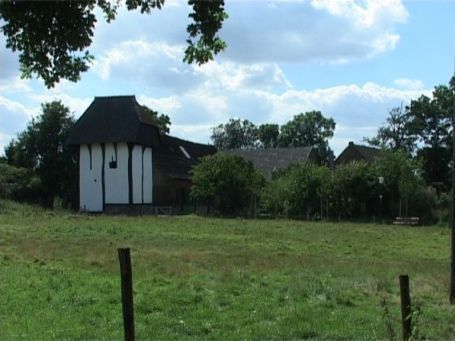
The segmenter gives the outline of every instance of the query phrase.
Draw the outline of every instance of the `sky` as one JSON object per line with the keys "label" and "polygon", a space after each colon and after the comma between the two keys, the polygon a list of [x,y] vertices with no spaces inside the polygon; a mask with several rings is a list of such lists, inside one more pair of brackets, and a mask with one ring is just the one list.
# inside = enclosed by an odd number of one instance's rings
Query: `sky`
{"label": "sky", "polygon": [[301,112],[320,110],[324,116],[333,118],[336,123],[335,133],[329,144],[337,156],[351,141],[361,144],[364,137],[373,137],[379,126],[384,124],[390,110],[424,94],[430,96],[434,86],[448,83],[454,73],[455,41],[455,1],[421,0],[226,0],[226,7],[229,17],[219,33],[229,46],[211,62],[201,66],[185,64],[182,60],[186,44],[189,7],[183,0],[166,0],[164,8],[145,15],[121,8],[115,21],[108,25],[99,14],[90,51],[95,59],[89,71],[83,74],[79,83],[63,81],[48,90],[41,79],[21,80],[17,55],[6,49],[4,37],[0,35],[0,156],[8,142],[22,131],[33,116],[39,115],[41,102],[60,100],[69,107],[75,118],[79,118],[95,96],[135,95],[138,102],[171,117],[171,135],[197,142],[209,143],[212,128],[233,118],[247,119],[258,125],[264,123],[285,123]]}

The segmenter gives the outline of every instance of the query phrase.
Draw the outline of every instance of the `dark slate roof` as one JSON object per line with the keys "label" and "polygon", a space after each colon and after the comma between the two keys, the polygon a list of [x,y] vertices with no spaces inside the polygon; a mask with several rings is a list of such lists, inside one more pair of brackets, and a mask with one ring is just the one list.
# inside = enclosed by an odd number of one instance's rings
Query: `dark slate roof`
{"label": "dark slate roof", "polygon": [[349,142],[348,147],[345,148],[342,153],[338,156],[336,160],[336,164],[341,164],[350,162],[356,160],[362,160],[370,163],[374,162],[380,153],[380,149],[372,147],[354,144],[353,142]]}
{"label": "dark slate roof", "polygon": [[180,179],[189,179],[192,166],[196,164],[201,157],[216,153],[216,147],[209,145],[195,143],[167,135],[161,135],[161,144],[154,151],[154,159],[157,163],[159,168],[165,171],[171,178]]}
{"label": "dark slate roof", "polygon": [[157,146],[159,143],[159,130],[157,126],[153,124],[153,119],[151,115],[142,110],[141,106],[137,102],[135,96],[114,96],[112,97],[96,97],[76,123],[67,142],[71,145],[77,145],[91,143],[124,142],[130,142],[150,146]]}
{"label": "dark slate roof", "polygon": [[243,150],[230,150],[225,152],[240,156],[247,160],[252,162],[255,168],[269,179],[274,171],[285,169],[290,165],[297,162],[317,161],[314,149],[311,147],[288,147],[286,148],[249,149]]}

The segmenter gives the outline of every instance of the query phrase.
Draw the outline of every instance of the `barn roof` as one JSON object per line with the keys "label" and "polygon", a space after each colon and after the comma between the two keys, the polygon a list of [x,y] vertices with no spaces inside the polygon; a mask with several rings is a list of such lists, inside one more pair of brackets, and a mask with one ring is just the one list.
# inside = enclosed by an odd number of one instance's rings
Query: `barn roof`
{"label": "barn roof", "polygon": [[341,164],[350,162],[356,160],[362,160],[370,163],[374,162],[380,153],[380,149],[372,147],[354,144],[353,142],[349,142],[348,146],[344,149],[342,153],[338,156],[336,160],[336,164]]}
{"label": "barn roof", "polygon": [[137,103],[135,96],[112,96],[110,97],[96,97],[76,123],[68,140],[68,144],[75,145],[94,143],[121,142],[130,142],[150,146],[157,146],[159,143],[159,128],[154,124],[152,115],[144,111],[141,106]]}
{"label": "barn roof", "polygon": [[68,144],[74,145],[98,143],[128,142],[153,147],[154,160],[160,168],[166,175],[176,179],[189,179],[191,167],[197,163],[199,157],[216,153],[216,148],[209,145],[195,143],[160,133],[158,128],[154,123],[152,115],[142,109],[141,105],[137,103],[135,96],[113,96],[109,97],[95,97],[95,99],[76,123],[68,140]]}
{"label": "barn roof", "polygon": [[244,150],[229,150],[226,152],[240,156],[247,160],[252,162],[255,168],[268,178],[270,178],[275,171],[285,169],[293,163],[311,161],[316,162],[317,158],[313,147],[287,147],[285,148],[248,149]]}
{"label": "barn roof", "polygon": [[167,135],[161,135],[161,143],[154,151],[157,163],[161,166],[171,178],[180,179],[190,179],[190,169],[198,162],[199,158],[216,153],[216,147],[209,145],[195,143]]}

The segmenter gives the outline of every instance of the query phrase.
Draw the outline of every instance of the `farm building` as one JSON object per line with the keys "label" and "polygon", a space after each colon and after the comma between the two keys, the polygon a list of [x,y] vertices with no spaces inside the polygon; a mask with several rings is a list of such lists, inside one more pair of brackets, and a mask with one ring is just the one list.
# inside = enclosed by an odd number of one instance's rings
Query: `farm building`
{"label": "farm building", "polygon": [[369,163],[374,162],[380,153],[380,149],[372,147],[357,145],[352,142],[349,142],[348,146],[344,149],[336,159],[335,162],[336,165],[346,164],[353,161],[365,161]]}
{"label": "farm building", "polygon": [[79,146],[79,168],[80,210],[90,212],[149,212],[159,207],[183,207],[188,194],[191,183],[189,171],[200,157],[215,153],[216,149],[212,146],[194,143],[160,133],[151,115],[144,111],[133,96],[117,96],[113,97],[96,97],[77,122],[68,140],[68,144]]}
{"label": "farm building", "polygon": [[311,147],[287,147],[285,148],[250,149],[229,150],[228,153],[234,154],[242,157],[246,160],[251,161],[256,169],[264,175],[268,179],[270,179],[275,171],[281,170],[285,169],[293,163],[304,162],[318,163],[318,158],[316,150]]}

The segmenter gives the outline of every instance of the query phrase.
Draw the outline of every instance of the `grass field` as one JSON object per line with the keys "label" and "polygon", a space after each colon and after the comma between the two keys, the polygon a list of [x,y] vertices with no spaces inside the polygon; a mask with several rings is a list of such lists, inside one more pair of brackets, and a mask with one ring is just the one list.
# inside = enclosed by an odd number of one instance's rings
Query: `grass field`
{"label": "grass field", "polygon": [[[117,247],[130,247],[132,252],[136,329],[137,339],[366,339],[384,339],[390,336],[389,320],[397,338],[401,339],[398,278],[399,274],[409,274],[411,282],[411,299],[420,309],[417,326],[420,336],[435,339],[455,339],[455,309],[448,304],[449,230],[443,227],[400,227],[380,225],[320,223],[283,220],[208,219],[194,216],[172,217],[122,217],[90,216],[56,213],[3,201],[0,205],[0,339],[119,339],[123,338]],[[380,302],[385,299],[390,314],[386,318]]]}

